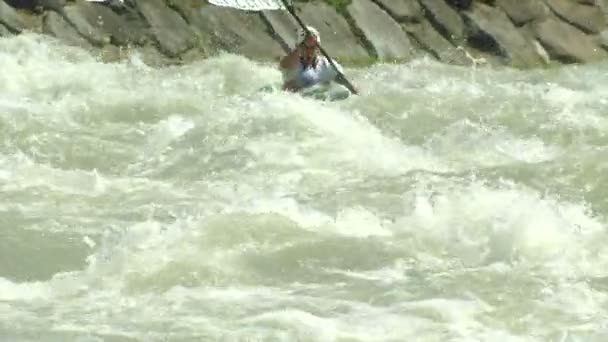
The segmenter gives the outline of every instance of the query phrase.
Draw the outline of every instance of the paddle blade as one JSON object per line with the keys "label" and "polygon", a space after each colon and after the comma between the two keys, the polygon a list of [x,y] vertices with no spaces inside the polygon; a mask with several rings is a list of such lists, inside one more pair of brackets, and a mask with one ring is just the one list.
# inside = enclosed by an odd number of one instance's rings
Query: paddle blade
{"label": "paddle blade", "polygon": [[229,7],[241,10],[256,11],[286,9],[281,0],[208,0],[209,3],[220,6]]}

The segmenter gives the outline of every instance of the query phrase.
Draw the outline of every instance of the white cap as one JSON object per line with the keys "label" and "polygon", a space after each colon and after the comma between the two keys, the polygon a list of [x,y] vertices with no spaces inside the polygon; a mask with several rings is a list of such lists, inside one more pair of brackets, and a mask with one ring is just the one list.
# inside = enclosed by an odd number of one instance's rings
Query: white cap
{"label": "white cap", "polygon": [[[320,43],[320,35],[318,31],[314,27],[310,26],[306,26],[308,30],[316,39],[317,43],[321,44]],[[297,43],[297,44],[301,44],[304,40],[306,37],[306,32],[303,28],[299,28],[298,32]]]}

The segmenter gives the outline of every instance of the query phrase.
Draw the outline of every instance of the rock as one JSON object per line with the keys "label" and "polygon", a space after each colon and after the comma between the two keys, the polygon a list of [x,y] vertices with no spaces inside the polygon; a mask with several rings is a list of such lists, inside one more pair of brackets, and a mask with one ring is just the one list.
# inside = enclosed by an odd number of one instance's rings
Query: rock
{"label": "rock", "polygon": [[65,11],[66,15],[81,34],[88,38],[88,40],[94,44],[105,45],[108,41],[115,45],[124,46],[131,44],[143,44],[145,41],[145,35],[141,20],[132,20],[132,17],[127,14],[119,15],[106,6],[95,3],[80,2],[72,6],[66,6]]}
{"label": "rock", "polygon": [[109,42],[109,36],[106,40],[105,34],[99,29],[99,24],[95,22],[90,23],[83,15],[81,9],[90,4],[86,3],[73,6],[64,7],[65,19],[71,23],[81,35],[87,39],[92,45],[100,47]]}
{"label": "rock", "polygon": [[192,23],[202,32],[206,38],[205,44],[209,46],[213,52],[224,51],[231,53],[240,54],[252,59],[261,60],[275,59],[282,55],[283,52],[278,42],[272,39],[269,34],[267,26],[257,12],[247,12],[224,7],[214,6],[205,6],[201,11],[201,18]]}
{"label": "rock", "polygon": [[552,58],[564,63],[594,62],[602,59],[608,57],[607,53],[589,36],[577,29],[555,18],[550,17],[542,21],[529,24],[531,30]]}
{"label": "rock", "polygon": [[5,25],[0,24],[0,37],[3,36],[11,36],[12,34],[13,33],[4,26]]}
{"label": "rock", "polygon": [[424,15],[423,9],[419,2],[415,1],[407,0],[374,0],[383,10],[390,14],[393,18],[399,22],[419,22],[423,19]]}
{"label": "rock", "polygon": [[497,6],[503,10],[511,19],[516,25],[521,26],[534,20],[542,20],[550,15],[550,8],[541,0],[519,0],[516,2],[512,0],[497,0]]}
{"label": "rock", "polygon": [[[338,59],[355,60],[368,59],[370,56],[360,43],[352,31],[345,18],[337,13],[335,9],[324,2],[311,2],[302,4],[299,15],[302,20],[308,25],[315,27],[320,33],[321,39],[321,44],[325,51],[333,58]],[[298,25],[285,11],[264,11],[263,15],[284,43],[291,48],[294,46]]]}
{"label": "rock", "polygon": [[23,22],[15,10],[15,9],[10,6],[6,3],[4,1],[0,0],[0,24],[2,24],[9,30],[14,33],[18,33],[22,32],[25,28],[25,26]]}
{"label": "rock", "polygon": [[187,23],[193,26],[197,26],[202,18],[201,11],[207,4],[207,0],[167,0],[168,6],[176,11],[185,19]]}
{"label": "rock", "polygon": [[400,59],[411,59],[415,52],[409,39],[398,23],[393,20],[389,15],[376,5],[369,0],[354,0],[348,5],[347,10],[357,26],[363,33],[365,37],[371,44],[377,55],[381,60]]}
{"label": "rock", "polygon": [[460,51],[456,49],[453,45],[438,32],[435,29],[428,21],[425,20],[419,23],[404,25],[404,29],[415,39],[416,45],[420,46],[423,50],[428,52],[440,61],[450,64],[461,65],[471,65],[471,61]]}
{"label": "rock", "polygon": [[152,67],[160,67],[172,64],[172,60],[165,55],[161,53],[158,49],[150,45],[146,45],[142,47],[137,47],[132,49],[128,49],[122,53],[125,57],[130,58],[135,55],[145,64]]}
{"label": "rock", "polygon": [[476,3],[470,12],[468,11],[464,13],[469,30],[469,42],[487,42],[486,48],[481,47],[481,49],[507,58],[510,65],[518,67],[531,67],[543,64],[542,56],[539,55],[531,41],[521,34],[503,11],[487,5]]}
{"label": "rock", "polygon": [[150,26],[151,32],[159,46],[160,50],[169,57],[177,57],[184,52],[194,47],[197,39],[193,31],[179,14],[170,8],[161,0],[137,0],[136,4],[144,18]]}
{"label": "rock", "polygon": [[75,28],[65,21],[62,16],[55,12],[46,12],[43,18],[43,32],[54,36],[69,45],[77,46],[87,48],[91,48],[90,43],[77,32]]}
{"label": "rock", "polygon": [[419,0],[425,10],[426,16],[436,29],[449,40],[454,43],[459,43],[465,41],[465,25],[460,15],[443,0]]}
{"label": "rock", "polygon": [[608,30],[604,30],[606,31],[602,31],[596,38],[596,43],[598,44],[605,49],[608,49]]}
{"label": "rock", "polygon": [[545,0],[554,12],[562,19],[588,33],[599,33],[602,29],[606,27],[606,18],[601,12],[598,7],[578,4],[570,0]]}

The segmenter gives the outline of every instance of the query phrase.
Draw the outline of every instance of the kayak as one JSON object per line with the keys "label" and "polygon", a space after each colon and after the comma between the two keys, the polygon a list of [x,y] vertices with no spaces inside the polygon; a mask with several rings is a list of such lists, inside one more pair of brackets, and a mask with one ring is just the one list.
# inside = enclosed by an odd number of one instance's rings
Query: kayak
{"label": "kayak", "polygon": [[[344,86],[333,82],[327,85],[326,84],[316,85],[302,90],[297,93],[304,97],[322,101],[338,101],[346,99],[350,97],[352,93]],[[274,84],[265,86],[259,89],[259,91],[269,93],[274,93],[283,91],[280,84]]]}

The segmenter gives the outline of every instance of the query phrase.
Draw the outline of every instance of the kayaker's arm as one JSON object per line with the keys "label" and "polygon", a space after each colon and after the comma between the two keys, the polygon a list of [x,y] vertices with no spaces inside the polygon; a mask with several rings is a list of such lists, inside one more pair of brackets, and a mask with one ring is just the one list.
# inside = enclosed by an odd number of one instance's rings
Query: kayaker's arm
{"label": "kayaker's arm", "polygon": [[296,48],[291,51],[291,52],[281,59],[279,64],[280,68],[285,69],[291,69],[295,67],[299,61],[300,57],[300,54],[301,46],[297,46]]}

